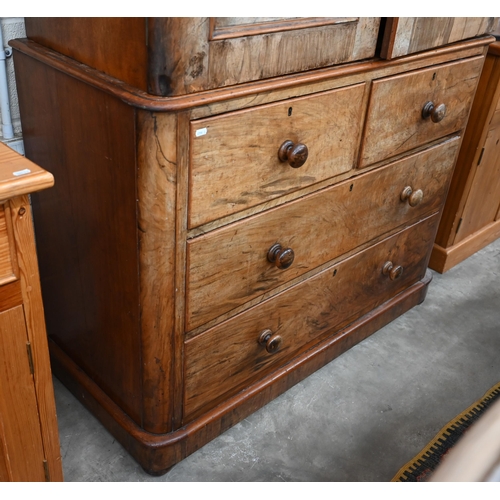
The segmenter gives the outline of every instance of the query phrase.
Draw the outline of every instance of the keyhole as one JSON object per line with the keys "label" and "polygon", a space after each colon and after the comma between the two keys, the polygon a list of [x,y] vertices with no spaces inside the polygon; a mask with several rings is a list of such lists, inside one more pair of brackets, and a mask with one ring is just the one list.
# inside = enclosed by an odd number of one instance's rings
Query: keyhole
{"label": "keyhole", "polygon": [[435,80],[436,76],[436,73],[434,73],[432,79],[433,80]]}
{"label": "keyhole", "polygon": [[351,184],[349,190],[350,191],[354,190],[353,189],[353,184]]}
{"label": "keyhole", "polygon": [[291,116],[292,114],[293,109],[294,108],[290,107],[288,109],[288,116]]}

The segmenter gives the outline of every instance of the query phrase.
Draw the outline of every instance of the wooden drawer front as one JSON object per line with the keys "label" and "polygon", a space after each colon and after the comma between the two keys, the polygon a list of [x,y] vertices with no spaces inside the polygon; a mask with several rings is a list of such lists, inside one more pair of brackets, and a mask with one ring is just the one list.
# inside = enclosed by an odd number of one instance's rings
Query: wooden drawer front
{"label": "wooden drawer front", "polygon": [[[401,225],[440,208],[446,192],[459,141],[456,137],[438,146],[398,161],[383,168],[372,171],[295,201],[188,241],[187,301],[186,326],[188,331],[264,293]],[[295,259],[288,269],[279,269],[267,260],[268,250],[277,243],[294,251]],[[424,196],[420,205],[411,206],[399,197],[406,186],[423,190]]]}
{"label": "wooden drawer front", "polygon": [[[435,215],[329,268],[305,281],[185,342],[185,358],[186,362],[184,411],[185,421],[214,406],[220,401],[281,365],[291,358],[320,340],[330,331],[345,326],[386,301],[424,276],[439,217]],[[258,341],[263,330],[268,330],[281,337],[281,345],[278,351],[271,355]],[[402,266],[404,272],[393,280],[382,272],[385,263],[391,261],[395,268]]]}
{"label": "wooden drawer front", "polygon": [[12,258],[13,250],[11,247],[12,242],[10,241],[7,226],[5,205],[0,205],[0,285],[7,283],[16,279]]}
{"label": "wooden drawer front", "polygon": [[[465,126],[482,67],[484,58],[479,57],[461,62],[456,62],[383,79],[374,82],[369,107],[360,163],[362,167],[410,150],[431,141],[460,130]],[[427,102],[433,102],[437,109],[443,103],[446,107],[445,117],[436,123],[430,118],[423,119],[422,112]]]}
{"label": "wooden drawer front", "polygon": [[[189,227],[194,227],[256,205],[317,182],[343,173],[353,168],[359,145],[361,127],[363,118],[362,107],[365,83],[307,97],[299,98],[207,119],[198,120],[191,122],[191,156],[189,206]],[[308,158],[302,166],[294,168],[278,159],[278,149],[287,140],[304,144],[308,149]]]}

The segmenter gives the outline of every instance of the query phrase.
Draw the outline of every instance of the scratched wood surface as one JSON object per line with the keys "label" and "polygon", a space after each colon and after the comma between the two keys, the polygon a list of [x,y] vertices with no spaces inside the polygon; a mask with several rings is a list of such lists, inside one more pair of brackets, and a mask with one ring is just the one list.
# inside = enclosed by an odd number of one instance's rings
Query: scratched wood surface
{"label": "scratched wood surface", "polygon": [[[375,237],[425,214],[439,209],[447,189],[459,141],[455,138],[443,144],[378,169],[277,208],[188,241],[186,300],[186,327],[188,331],[247,301],[340,255]],[[295,253],[295,260],[289,269],[279,269],[266,260],[267,251],[277,242],[285,248],[292,248]],[[424,191],[424,198],[418,206],[411,207],[399,198],[406,185]]]}
{"label": "scratched wood surface", "polygon": [[138,88],[156,95],[178,95],[287,74],[373,57],[375,53],[380,18],[211,18],[207,17],[141,18],[52,18],[26,18],[27,37]]}
{"label": "scratched wood surface", "polygon": [[[423,277],[438,221],[435,215],[424,221],[326,270],[319,274],[186,342],[186,371],[185,407],[186,419],[193,418],[200,409],[207,410],[223,398],[232,394],[244,385],[267,373],[273,368],[282,364],[331,329],[341,327],[377,306]],[[278,353],[270,354],[258,342],[260,333],[267,328],[283,339]],[[392,280],[381,272],[386,261],[392,261],[395,266],[403,266],[404,272],[399,278]]]}
{"label": "scratched wood surface", "polygon": [[400,17],[398,18],[388,18],[383,36],[381,55],[384,58],[390,59],[459,41],[491,32],[497,24],[499,18],[488,17]]}
{"label": "scratched wood surface", "polygon": [[[189,186],[189,228],[194,227],[281,196],[304,187],[351,170],[355,167],[362,125],[365,85],[362,84],[319,94],[201,120],[191,122],[191,158]],[[300,168],[292,168],[288,162],[281,162],[278,158],[278,150],[285,140],[292,140],[294,144],[303,143],[308,149],[308,159]]]}
{"label": "scratched wood surface", "polygon": [[[360,166],[365,166],[460,130],[466,125],[471,105],[484,61],[484,57],[478,57],[391,77],[374,82],[369,106],[360,162]],[[425,104],[431,100],[436,106],[444,103],[446,107],[446,114],[443,120],[436,123],[429,119],[422,119],[422,110]]]}

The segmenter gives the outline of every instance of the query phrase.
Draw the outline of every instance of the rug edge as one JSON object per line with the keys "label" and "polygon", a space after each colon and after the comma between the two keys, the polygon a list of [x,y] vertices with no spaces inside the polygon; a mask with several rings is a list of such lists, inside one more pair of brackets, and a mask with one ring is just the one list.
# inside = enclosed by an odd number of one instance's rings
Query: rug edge
{"label": "rug edge", "polygon": [[446,423],[427,444],[424,448],[419,451],[414,457],[403,465],[389,482],[402,482],[401,479],[403,472],[410,469],[417,463],[419,459],[423,459],[427,453],[429,453],[436,443],[443,435],[447,435],[447,429],[461,419],[462,419],[484,402],[492,397],[494,393],[500,390],[500,382],[499,382],[488,390],[485,394],[462,412]]}

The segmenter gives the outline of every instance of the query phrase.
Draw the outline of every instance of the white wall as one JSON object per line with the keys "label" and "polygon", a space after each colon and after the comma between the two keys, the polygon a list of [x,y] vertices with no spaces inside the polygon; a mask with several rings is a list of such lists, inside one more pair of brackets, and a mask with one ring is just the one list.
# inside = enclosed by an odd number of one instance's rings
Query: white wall
{"label": "white wall", "polygon": [[[0,129],[0,141],[5,142],[15,149],[22,153],[22,134],[17,93],[15,81],[13,58],[9,57],[7,61],[8,89],[9,93],[10,107],[15,136],[14,140],[5,140],[2,135],[1,126]],[[24,23],[24,18],[20,17],[5,17],[0,19],[3,34],[3,38],[2,42],[4,47],[8,47],[8,41],[15,38],[21,38],[26,37]]]}

